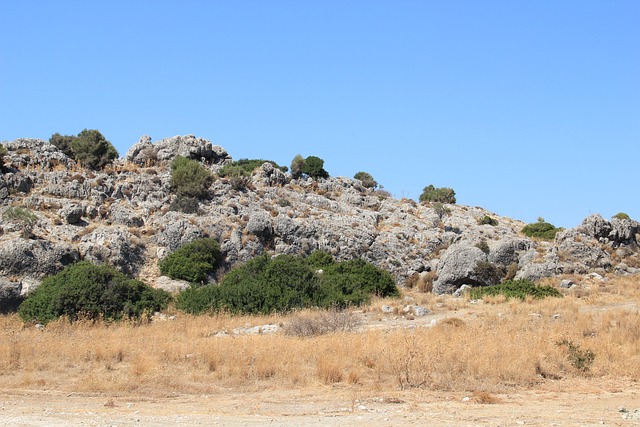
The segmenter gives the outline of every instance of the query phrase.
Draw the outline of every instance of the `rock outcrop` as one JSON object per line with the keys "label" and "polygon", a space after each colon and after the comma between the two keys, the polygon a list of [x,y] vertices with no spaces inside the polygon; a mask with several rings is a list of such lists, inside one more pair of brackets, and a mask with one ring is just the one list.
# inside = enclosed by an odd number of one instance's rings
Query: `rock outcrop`
{"label": "rock outcrop", "polygon": [[[219,274],[268,250],[277,254],[308,254],[317,249],[325,250],[340,260],[362,257],[393,273],[401,285],[409,276],[434,277],[433,292],[454,292],[463,285],[482,286],[493,283],[496,273],[534,280],[555,275],[597,273],[631,274],[640,272],[640,257],[637,243],[639,227],[637,221],[614,219],[609,221],[598,215],[589,216],[578,227],[562,231],[553,243],[533,240],[521,235],[522,222],[497,215],[478,207],[448,205],[451,213],[440,218],[431,205],[404,199],[398,201],[384,193],[362,186],[361,181],[340,177],[319,180],[295,179],[267,163],[257,168],[244,188],[235,187],[228,179],[216,179],[208,190],[208,197],[200,202],[197,215],[168,210],[174,198],[170,184],[170,161],[179,155],[200,161],[213,172],[232,160],[225,149],[191,135],[163,139],[154,143],[146,136],[131,148],[125,158],[104,171],[84,171],[54,146],[44,141],[24,139],[4,143],[8,150],[5,160],[7,173],[0,175],[0,211],[11,205],[28,208],[38,216],[33,239],[23,239],[17,225],[0,221],[0,283],[22,283],[22,293],[44,277],[80,259],[113,265],[121,271],[165,288],[180,289],[184,284],[160,279],[157,261],[181,246],[203,236],[215,237],[220,243],[224,259]],[[497,220],[497,225],[478,223],[486,214]]]}

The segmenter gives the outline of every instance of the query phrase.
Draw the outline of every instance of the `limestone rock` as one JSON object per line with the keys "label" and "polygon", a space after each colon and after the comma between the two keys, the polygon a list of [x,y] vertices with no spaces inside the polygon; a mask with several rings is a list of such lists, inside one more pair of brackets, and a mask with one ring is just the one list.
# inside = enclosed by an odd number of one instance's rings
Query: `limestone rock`
{"label": "limestone rock", "polygon": [[140,244],[134,243],[134,236],[123,226],[103,226],[97,228],[82,238],[79,247],[80,254],[84,259],[97,264],[108,264],[126,274],[134,276],[138,273],[139,269],[144,263],[144,247]]}
{"label": "limestone rock", "polygon": [[5,314],[17,310],[18,306],[19,306],[23,299],[21,293],[22,287],[20,282],[13,282],[0,278],[0,314]]}
{"label": "limestone rock", "polygon": [[169,277],[165,276],[161,276],[156,280],[155,287],[161,289],[171,293],[176,293],[184,290],[190,287],[190,282],[183,280],[174,280]]}
{"label": "limestone rock", "polygon": [[476,265],[482,261],[487,261],[487,255],[480,249],[465,242],[450,246],[440,260],[437,268],[438,277],[433,286],[433,292],[438,294],[451,293],[464,284],[470,284],[480,286],[488,285],[478,278],[475,272]]}
{"label": "limestone rock", "polygon": [[62,243],[54,243],[44,240],[36,240],[17,238],[12,238],[4,240],[0,246],[0,275],[7,276],[25,276],[37,278],[42,278],[48,275],[55,274],[67,265],[71,264],[79,260],[78,252],[68,244]]}
{"label": "limestone rock", "polygon": [[58,214],[62,220],[68,224],[78,224],[81,220],[82,216],[84,215],[84,211],[83,207],[77,204],[68,204],[58,211]]}

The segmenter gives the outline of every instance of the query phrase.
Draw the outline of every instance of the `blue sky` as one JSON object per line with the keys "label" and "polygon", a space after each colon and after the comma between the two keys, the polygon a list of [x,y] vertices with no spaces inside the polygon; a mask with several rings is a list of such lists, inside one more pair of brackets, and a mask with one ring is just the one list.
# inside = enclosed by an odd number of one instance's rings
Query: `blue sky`
{"label": "blue sky", "polygon": [[52,133],[76,134],[85,128],[100,130],[122,154],[145,133],[155,139],[192,133],[224,147],[235,158],[265,158],[288,166],[296,154],[320,156],[331,176],[353,176],[358,170],[368,171],[396,197],[417,198],[426,184],[455,188],[459,204],[482,206],[500,215],[531,222],[541,216],[558,226],[573,227],[592,212],[609,217],[621,210],[640,220],[639,174],[640,138],[640,4],[639,0],[482,1],[346,1],[241,1],[62,1],[0,0],[0,141],[26,137],[48,139]]}

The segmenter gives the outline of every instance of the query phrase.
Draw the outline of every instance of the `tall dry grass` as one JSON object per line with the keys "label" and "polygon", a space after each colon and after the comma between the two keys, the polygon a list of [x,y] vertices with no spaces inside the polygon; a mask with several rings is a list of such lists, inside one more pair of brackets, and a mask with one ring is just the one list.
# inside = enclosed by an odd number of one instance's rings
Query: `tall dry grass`
{"label": "tall dry grass", "polygon": [[[530,387],[545,381],[579,377],[624,377],[640,381],[640,315],[636,304],[640,299],[640,278],[622,278],[591,288],[588,295],[575,296],[569,291],[566,298],[537,301],[492,301],[477,305],[448,297],[416,296],[433,309],[439,320],[434,327],[423,326],[367,329],[305,337],[282,334],[262,335],[217,336],[217,332],[242,326],[295,321],[295,316],[248,317],[224,315],[195,317],[179,314],[175,320],[135,324],[94,324],[87,322],[69,323],[63,320],[51,323],[43,330],[24,325],[16,315],[0,316],[0,387],[112,393],[145,393],[149,395],[166,395],[172,393],[211,393],[231,388],[245,390],[268,388],[346,387],[357,385],[359,389],[390,390],[419,387],[441,390],[479,390],[499,392],[515,387]],[[559,345],[562,341],[571,342],[574,349],[594,352],[595,357],[586,370],[574,365],[567,345]],[[359,315],[368,317],[368,322],[378,322],[376,307],[372,306]]]}

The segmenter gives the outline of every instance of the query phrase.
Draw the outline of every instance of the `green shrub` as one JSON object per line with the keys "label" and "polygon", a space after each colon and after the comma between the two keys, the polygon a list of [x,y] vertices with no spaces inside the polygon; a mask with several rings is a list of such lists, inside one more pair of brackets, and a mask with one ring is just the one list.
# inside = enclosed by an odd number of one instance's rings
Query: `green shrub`
{"label": "green shrub", "polygon": [[487,225],[496,226],[498,225],[498,221],[495,219],[487,215],[482,216],[484,217],[479,218],[477,222],[478,222],[479,225]]}
{"label": "green shrub", "polygon": [[562,228],[558,228],[551,224],[547,222],[545,222],[543,218],[539,218],[537,223],[528,224],[520,231],[525,235],[529,237],[533,237],[538,238],[545,240],[553,240],[558,232],[562,230]]}
{"label": "green shrub", "polygon": [[74,152],[72,148],[72,142],[78,137],[71,135],[62,135],[59,133],[55,133],[50,137],[49,142],[55,146],[67,156],[73,159],[75,158]]}
{"label": "green shrub", "polygon": [[171,177],[170,181],[171,185],[178,196],[184,196],[199,199],[203,198],[207,194],[207,190],[213,181],[213,177],[209,170],[196,161],[178,155],[172,162],[171,167]]}
{"label": "green shrub", "polygon": [[256,168],[261,167],[265,163],[271,163],[275,168],[279,169],[283,172],[287,172],[288,168],[285,166],[280,166],[275,162],[270,160],[254,159],[240,159],[240,160],[229,163],[225,165],[217,172],[220,177],[235,176],[250,176]]}
{"label": "green shrub", "polygon": [[375,189],[378,185],[378,184],[375,180],[372,175],[366,172],[360,171],[354,175],[354,179],[360,180],[361,181],[363,186],[367,188],[373,188]]}
{"label": "green shrub", "polygon": [[620,212],[615,215],[612,217],[621,220],[629,220],[631,219],[629,215],[623,212]]}
{"label": "green shrub", "polygon": [[318,157],[314,156],[310,156],[305,159],[305,161],[302,172],[308,176],[315,179],[320,178],[328,178],[329,176],[328,172],[323,168],[324,164],[324,160],[323,160]]}
{"label": "green shrub", "polygon": [[49,142],[57,147],[68,156],[84,167],[94,170],[102,169],[118,157],[118,153],[114,146],[97,130],[84,129],[77,136],[63,135],[56,133],[51,136]]}
{"label": "green shrub", "polygon": [[361,259],[337,263],[327,252],[316,252],[306,258],[289,255],[282,255],[272,258],[268,253],[255,258],[229,272],[222,280],[219,286],[205,286],[197,289],[193,287],[181,293],[177,298],[176,307],[190,313],[214,312],[223,309],[235,313],[262,313],[282,312],[305,307],[344,307],[350,305],[357,305],[367,301],[374,294],[382,296],[395,296],[399,294],[394,279],[390,274]]}
{"label": "green shrub", "polygon": [[213,238],[199,238],[185,245],[174,251],[157,263],[161,273],[174,279],[186,280],[192,283],[202,283],[206,281],[208,275],[214,272],[219,262],[222,258],[219,243]]}
{"label": "green shrub", "polygon": [[444,187],[441,188],[437,188],[432,185],[429,185],[423,189],[423,193],[419,197],[419,202],[437,202],[449,204],[456,204],[455,192],[453,189]]}
{"label": "green shrub", "polygon": [[536,299],[541,299],[547,297],[562,297],[562,294],[556,289],[551,286],[538,286],[527,280],[507,280],[497,285],[484,287],[473,288],[469,295],[470,299],[480,299],[485,296],[489,296],[504,295],[507,299],[516,298],[524,300],[527,296],[531,296]]}
{"label": "green shrub", "polygon": [[33,237],[33,229],[38,221],[38,217],[27,208],[13,207],[9,207],[3,212],[2,216],[3,220],[11,222],[20,226],[22,230],[21,233],[22,237],[26,239]]}
{"label": "green shrub", "polygon": [[119,320],[123,318],[139,318],[145,313],[149,314],[165,308],[171,297],[167,292],[152,288],[137,280],[131,279],[108,266],[97,266],[85,261],[67,267],[55,275],[45,278],[42,283],[19,307],[19,314],[23,321],[37,321],[44,324],[65,315],[72,321],[79,319],[92,319]]}

